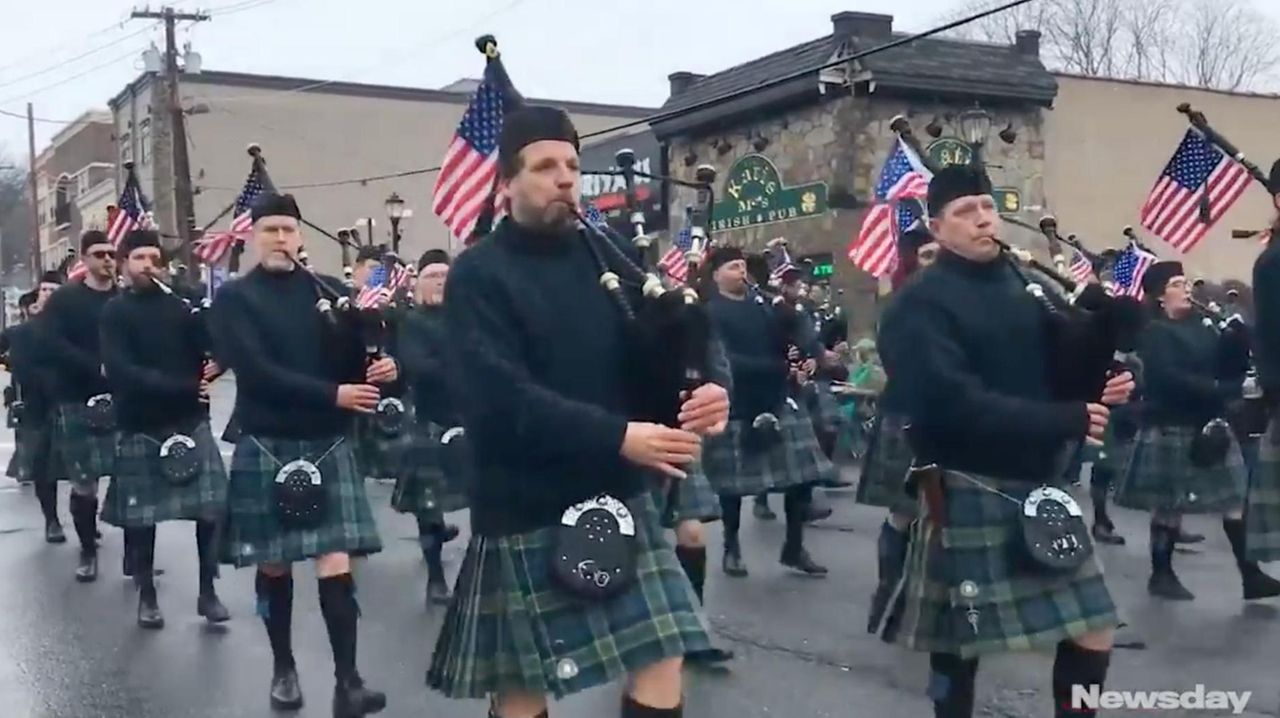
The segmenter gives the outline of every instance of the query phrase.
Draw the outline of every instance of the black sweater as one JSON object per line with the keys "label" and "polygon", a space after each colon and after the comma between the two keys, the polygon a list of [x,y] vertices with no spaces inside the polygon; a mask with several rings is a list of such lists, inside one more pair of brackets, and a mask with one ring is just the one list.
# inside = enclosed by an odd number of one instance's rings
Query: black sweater
{"label": "black sweater", "polygon": [[1084,438],[1089,421],[1084,403],[1052,402],[1047,376],[1047,314],[1003,261],[974,263],[945,252],[935,265],[923,271],[919,279],[902,288],[881,319],[879,345],[891,386],[901,392],[902,406],[913,428],[912,445],[946,468],[1010,479],[1032,481],[1050,480],[1059,469],[1057,458],[1070,441]]}
{"label": "black sweater", "polygon": [[755,299],[761,295],[749,294],[743,299],[731,299],[716,291],[706,304],[716,333],[728,357],[733,379],[730,415],[732,419],[750,420],[762,412],[777,412],[786,394],[786,383],[789,369],[785,351],[785,338],[780,336],[779,325],[770,306]]}
{"label": "black sweater", "polygon": [[104,307],[119,291],[114,287],[105,291],[95,290],[82,283],[72,283],[57,289],[48,299],[38,326],[47,345],[54,378],[53,394],[56,400],[63,403],[82,403],[95,395],[108,392],[110,388],[103,374],[100,347],[100,320]]}
{"label": "black sweater", "polygon": [[191,422],[207,416],[207,407],[199,401],[199,388],[206,348],[202,343],[199,321],[182,301],[153,288],[138,291],[130,290],[122,293],[107,303],[101,318],[101,342],[103,361],[115,401],[118,423],[123,430],[134,432],[153,431]]}
{"label": "black sweater", "polygon": [[397,358],[400,363],[411,391],[416,415],[445,427],[455,426],[459,420],[450,390],[444,364],[444,353],[447,344],[443,306],[418,306],[402,314],[399,325]]}
{"label": "black sweater", "polygon": [[25,404],[23,421],[29,426],[42,425],[51,418],[54,403],[51,394],[54,382],[48,359],[42,343],[39,327],[35,323],[38,317],[6,330],[9,360],[14,383],[17,387],[17,398]]}
{"label": "black sweater", "polygon": [[[317,291],[312,279],[301,270],[279,273],[266,271],[260,265],[242,277],[225,284],[217,293],[212,312],[212,328],[216,356],[236,373],[237,393],[235,414],[245,434],[271,438],[320,439],[347,433],[353,413],[336,407],[338,385],[345,383],[363,383],[365,371],[364,345],[353,325],[340,319],[336,328],[316,309]],[[336,291],[342,291],[342,284],[333,277],[321,278]]]}
{"label": "black sweater", "polygon": [[1181,320],[1158,318],[1148,323],[1139,339],[1139,355],[1142,361],[1144,385],[1143,420],[1149,426],[1178,426],[1199,428],[1223,412],[1226,401],[1241,396],[1242,386],[1240,380],[1219,381],[1215,376],[1218,354],[1218,336],[1215,330],[1204,325],[1201,317],[1194,312]]}
{"label": "black sweater", "polygon": [[1260,382],[1272,403],[1280,403],[1280,241],[1272,241],[1256,260],[1253,270],[1253,283],[1255,320],[1254,343],[1254,359]]}
{"label": "black sweater", "polygon": [[551,237],[524,230],[508,218],[490,236],[460,255],[450,273],[445,302],[446,368],[473,449],[476,469],[471,513],[473,530],[482,535],[506,535],[554,525],[565,508],[573,503],[606,492],[625,500],[645,490],[644,473],[619,455],[627,427],[626,392],[623,373],[625,329],[621,312],[597,281],[600,272],[583,238],[574,231]]}

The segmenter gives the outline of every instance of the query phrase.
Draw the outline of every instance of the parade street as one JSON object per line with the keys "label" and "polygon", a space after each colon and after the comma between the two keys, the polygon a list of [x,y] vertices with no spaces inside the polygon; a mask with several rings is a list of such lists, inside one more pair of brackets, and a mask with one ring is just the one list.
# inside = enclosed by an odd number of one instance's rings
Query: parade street
{"label": "parade street", "polygon": [[[217,588],[234,617],[220,628],[208,628],[195,614],[197,581],[194,530],[188,523],[164,523],[158,535],[159,598],[168,623],[162,631],[144,631],[135,625],[136,591],[120,572],[121,532],[104,524],[99,580],[84,586],[73,581],[76,549],[63,491],[59,506],[70,540],[64,545],[46,545],[38,508],[31,489],[3,478],[0,501],[0,717],[156,718],[269,716],[267,692],[272,660],[254,609],[251,571],[224,569]],[[728,674],[690,673],[685,715],[712,717],[915,718],[933,714],[925,693],[927,657],[883,644],[864,632],[865,616],[875,577],[875,541],[882,512],[854,504],[852,490],[825,492],[836,512],[809,532],[811,554],[832,570],[825,581],[795,576],[776,563],[784,526],[755,520],[745,505],[742,536],[750,578],[728,580],[719,569],[719,529],[712,525],[708,609],[718,637],[739,655]],[[1217,520],[1189,518],[1186,528],[1208,535],[1207,542],[1175,558],[1177,569],[1198,600],[1173,604],[1150,599],[1144,590],[1148,572],[1146,516],[1118,509],[1114,513],[1128,546],[1100,548],[1110,586],[1130,626],[1119,633],[1121,642],[1144,641],[1146,649],[1122,648],[1114,653],[1107,689],[1142,691],[1195,689],[1253,691],[1245,716],[1280,715],[1280,603],[1244,606],[1230,552]],[[368,682],[389,694],[385,717],[474,718],[485,714],[483,702],[452,702],[428,691],[423,678],[445,610],[423,608],[425,573],[412,519],[389,510],[390,483],[368,483],[386,549],[357,567],[362,618],[358,660]],[[981,663],[978,716],[1049,716],[1050,656],[1007,655]],[[306,705],[298,716],[327,716],[333,684],[331,657],[310,568],[300,568],[293,633]],[[616,687],[588,692],[551,707],[551,715],[578,718],[616,714]],[[214,434],[225,425],[234,386],[224,379],[215,386]],[[451,516],[465,534],[446,548],[446,567],[454,573],[467,535],[465,512]],[[14,444],[10,431],[0,441],[0,460],[7,461]],[[1187,715],[1229,715],[1208,710]]]}

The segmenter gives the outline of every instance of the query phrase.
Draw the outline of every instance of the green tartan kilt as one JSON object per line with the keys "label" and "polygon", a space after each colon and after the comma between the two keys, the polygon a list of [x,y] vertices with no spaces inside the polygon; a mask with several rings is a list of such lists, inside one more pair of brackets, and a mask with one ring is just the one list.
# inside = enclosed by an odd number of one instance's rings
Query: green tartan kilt
{"label": "green tartan kilt", "polygon": [[721,508],[718,497],[700,463],[696,463],[686,471],[687,477],[675,484],[675,501],[673,506],[668,506],[669,484],[661,478],[654,479],[655,485],[653,490],[655,503],[663,512],[663,523],[668,529],[686,521],[714,522],[721,518]]}
{"label": "green tartan kilt", "polygon": [[[945,522],[940,531],[928,520],[915,521],[911,530],[905,574],[900,589],[904,591],[905,604],[900,639],[913,651],[955,653],[966,659],[990,653],[1052,649],[1061,641],[1119,625],[1117,613],[1095,556],[1071,574],[1039,570],[1025,554],[1019,519],[1021,502],[1038,483],[971,477],[1015,499],[1018,503],[984,489],[951,471],[945,476]],[[976,598],[961,597],[961,585],[970,582],[977,588]],[[976,621],[970,622],[970,611],[976,611]]]}
{"label": "green tartan kilt", "polygon": [[589,603],[564,593],[551,577],[554,528],[549,527],[522,534],[498,537],[471,536],[427,675],[428,686],[454,699],[479,699],[498,692],[521,692],[562,697],[614,681],[660,661],[711,647],[707,628],[691,586],[663,532],[650,491],[626,502],[636,518],[637,576],[632,587],[605,602]]}
{"label": "green tartan kilt", "polygon": [[74,485],[85,490],[96,489],[99,479],[113,475],[119,431],[96,433],[91,430],[86,420],[86,407],[77,403],[63,403],[58,406],[55,445]]}
{"label": "green tartan kilt", "polygon": [[1095,471],[1100,468],[1111,471],[1113,476],[1117,477],[1123,472],[1127,471],[1131,464],[1132,457],[1136,446],[1136,437],[1123,440],[1117,437],[1114,432],[1113,424],[1109,423],[1104,433],[1103,444],[1096,452],[1093,458]]}
{"label": "green tartan kilt", "polygon": [[[220,546],[220,561],[238,568],[265,563],[289,563],[338,552],[359,556],[379,552],[382,545],[352,449],[346,437],[304,440],[257,437],[245,434],[237,444],[232,457],[227,504]],[[282,466],[296,459],[304,459],[315,463],[322,476],[322,484],[328,487],[328,514],[324,523],[316,529],[287,529],[277,521],[273,489],[275,476]]]}
{"label": "green tartan kilt", "polygon": [[702,463],[712,487],[719,496],[750,496],[768,492],[779,492],[795,486],[835,480],[837,469],[822,451],[809,416],[793,400],[789,399],[776,413],[779,421],[780,441],[760,452],[743,446],[754,418],[729,420],[725,433],[705,440]]}
{"label": "green tartan kilt", "polygon": [[357,417],[354,424],[356,458],[362,476],[366,478],[398,478],[405,464],[405,454],[409,451],[413,441],[409,429],[412,420],[406,416],[405,427],[398,436],[388,437],[376,428],[374,417],[361,415]]}
{"label": "green tartan kilt", "polygon": [[15,428],[15,445],[6,469],[6,476],[15,480],[26,481],[26,475],[22,470],[24,444],[22,435]]}
{"label": "green tartan kilt", "polygon": [[816,382],[815,387],[815,399],[809,407],[815,430],[838,431],[845,421],[845,416],[841,411],[839,403],[828,382]]}
{"label": "green tartan kilt", "polygon": [[444,514],[464,509],[469,506],[469,478],[465,476],[452,476],[444,470],[441,439],[448,428],[431,421],[414,419],[408,426],[407,436],[410,441],[402,455],[402,468],[398,470],[396,485],[391,497],[391,507],[399,512],[420,515],[436,521],[443,521]]}
{"label": "green tartan kilt", "polygon": [[[165,521],[180,520],[217,521],[226,509],[228,477],[222,457],[207,420],[203,420],[194,426],[173,426],[171,430],[141,433],[122,432],[117,451],[116,470],[103,502],[102,521],[121,528],[146,528]],[[195,441],[201,460],[198,474],[185,485],[174,485],[161,473],[159,451],[162,443],[175,433],[182,433]]]}
{"label": "green tartan kilt", "polygon": [[56,481],[67,477],[67,471],[63,463],[61,452],[55,450],[55,425],[51,423],[33,423],[29,426],[20,426],[15,429],[15,434],[20,451],[21,459],[18,469],[22,478],[37,482],[48,481]]}
{"label": "green tartan kilt", "polygon": [[1193,427],[1145,427],[1139,432],[1128,469],[1122,472],[1115,496],[1115,504],[1129,509],[1173,511],[1183,514],[1222,513],[1244,505],[1247,475],[1240,448],[1233,434],[1225,463],[1214,467],[1200,468],[1193,466],[1190,460],[1190,443],[1199,430]]}
{"label": "green tartan kilt", "polygon": [[1280,444],[1280,427],[1273,418],[1269,423],[1266,433],[1261,437],[1258,452],[1258,460],[1250,478],[1245,510],[1246,537],[1245,546],[1246,560],[1268,562],[1280,560]]}
{"label": "green tartan kilt", "polygon": [[906,477],[910,469],[913,456],[907,440],[904,417],[891,414],[876,416],[864,459],[855,498],[858,503],[887,508],[896,514],[914,517],[918,511],[916,500],[906,493]]}

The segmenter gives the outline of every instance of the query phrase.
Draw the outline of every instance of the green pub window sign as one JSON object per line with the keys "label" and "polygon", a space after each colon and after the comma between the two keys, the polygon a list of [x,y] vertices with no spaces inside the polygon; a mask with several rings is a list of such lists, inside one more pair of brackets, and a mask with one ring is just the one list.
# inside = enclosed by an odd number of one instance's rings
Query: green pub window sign
{"label": "green pub window sign", "polygon": [[[939,138],[925,148],[925,153],[935,166],[944,167],[957,164],[969,164],[973,157],[972,149],[968,143],[958,138]],[[993,197],[996,203],[997,211],[1002,214],[1011,214],[1019,212],[1022,208],[1020,194],[1017,189],[1009,187],[998,187],[993,189]]]}
{"label": "green pub window sign", "polygon": [[817,182],[791,187],[783,185],[776,167],[768,158],[756,153],[740,158],[730,169],[726,177],[722,195],[713,207],[711,229],[715,231],[742,228],[819,216],[828,210],[827,186],[825,182]]}

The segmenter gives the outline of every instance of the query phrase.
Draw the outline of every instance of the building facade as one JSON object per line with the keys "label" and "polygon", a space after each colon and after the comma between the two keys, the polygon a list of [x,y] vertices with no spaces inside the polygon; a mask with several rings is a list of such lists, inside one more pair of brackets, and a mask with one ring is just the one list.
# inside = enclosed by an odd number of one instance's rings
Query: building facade
{"label": "building facade", "polygon": [[[401,223],[401,255],[413,261],[426,249],[450,247],[448,232],[430,210],[435,173],[414,171],[439,165],[473,93],[476,83],[464,80],[441,90],[431,90],[208,71],[181,77],[180,96],[186,112],[191,177],[195,192],[195,226],[202,228],[230,206],[242,188],[252,163],[245,150],[251,142],[260,145],[275,186],[296,195],[305,219],[335,235],[340,228],[361,226],[364,240],[391,244],[385,201],[393,192],[403,199],[409,214]],[[115,96],[111,102],[118,148],[114,162],[132,161],[162,231],[176,235],[171,127],[164,119],[164,88],[154,73],[146,73]],[[530,98],[529,102],[555,104],[569,111],[581,133],[595,131],[651,114],[654,109]],[[325,271],[338,272],[342,261],[339,244],[313,230],[304,229],[306,247],[313,264]],[[404,174],[395,178],[346,183],[350,178]],[[231,218],[226,215],[213,224],[214,229],[225,229]],[[364,218],[373,219],[372,234]]]}
{"label": "building facade", "polygon": [[41,267],[56,268],[70,251],[78,251],[78,238],[83,231],[90,229],[104,229],[108,207],[114,201],[115,181],[115,149],[112,137],[112,117],[108,112],[97,110],[85,113],[54,136],[49,146],[37,156],[35,166],[39,225],[36,229],[39,241]]}
{"label": "building facade", "polygon": [[[894,31],[892,16],[844,11],[831,17],[832,34],[708,76],[679,71],[670,76],[670,96],[662,111],[682,114],[654,125],[655,134],[667,147],[672,173],[691,180],[698,165],[711,164],[717,171],[711,227],[713,237],[757,251],[773,238],[786,237],[793,257],[808,257],[834,288],[843,290],[854,334],[872,330],[881,289],[880,282],[844,258],[874,195],[880,170],[896,142],[890,123],[898,114],[910,119],[933,159],[942,162],[968,161],[960,135],[960,114],[978,105],[987,113],[992,127],[984,154],[1005,211],[1014,212],[1045,203],[1045,110],[1052,105],[1058,85],[1039,60],[1039,35],[1021,32],[1015,45],[1003,46],[939,39],[924,40],[821,71],[812,69],[904,36]],[[996,139],[1004,127],[1017,135],[1011,142]],[[741,90],[742,94],[725,102],[718,99]],[[938,130],[936,138],[925,133],[926,125]]]}

